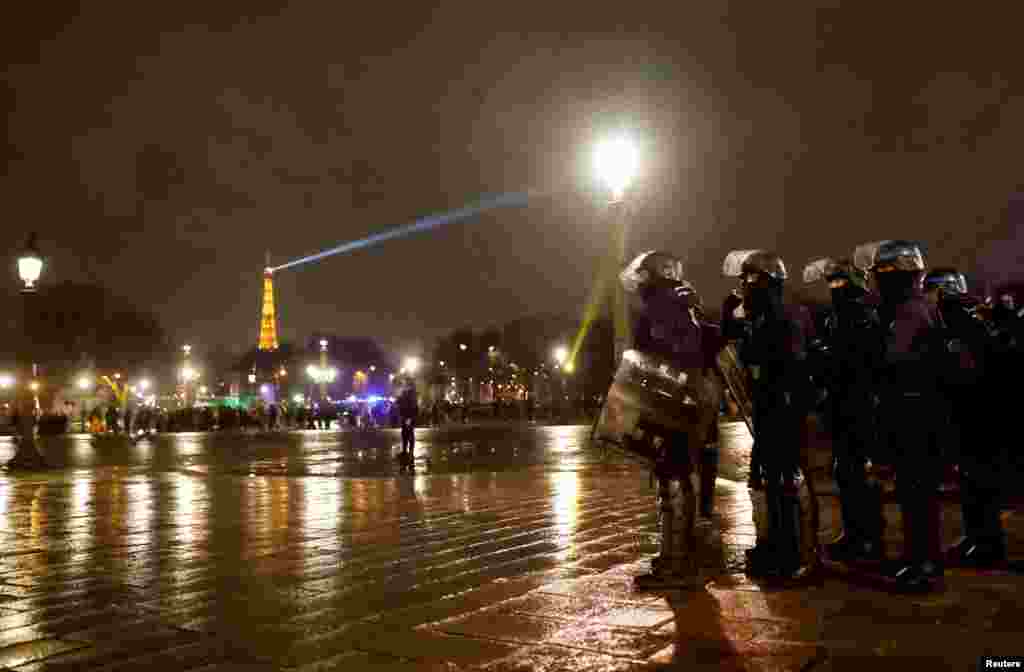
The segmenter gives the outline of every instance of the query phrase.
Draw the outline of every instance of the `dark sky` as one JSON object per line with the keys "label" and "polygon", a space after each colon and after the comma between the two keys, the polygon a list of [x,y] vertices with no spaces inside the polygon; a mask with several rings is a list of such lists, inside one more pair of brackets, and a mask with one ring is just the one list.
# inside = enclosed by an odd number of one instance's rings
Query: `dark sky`
{"label": "dark sky", "polygon": [[771,247],[780,251],[796,276],[807,260],[880,238],[918,237],[930,243],[932,264],[959,263],[972,272],[980,240],[986,262],[1002,271],[1016,265],[1018,243],[991,243],[1012,236],[1011,202],[1023,186],[1024,97],[1017,16],[957,7],[935,13],[941,3],[573,3],[411,2],[273,4],[223,1],[210,3],[25,3],[0,29],[8,126],[2,185],[4,237],[15,252],[30,229],[38,230],[50,262],[46,281],[94,278],[132,299],[153,305],[177,341],[242,348],[256,343],[261,269],[266,248],[280,262],[476,200],[482,194],[536,188],[553,192],[525,209],[506,211],[278,274],[279,325],[286,340],[322,328],[348,335],[371,335],[400,349],[458,325],[500,322],[532,312],[580,312],[608,234],[589,177],[589,145],[607,129],[626,125],[646,141],[646,153],[631,235],[631,249],[668,248],[687,258],[689,273],[712,304],[729,288],[719,276],[722,256],[732,248]]}

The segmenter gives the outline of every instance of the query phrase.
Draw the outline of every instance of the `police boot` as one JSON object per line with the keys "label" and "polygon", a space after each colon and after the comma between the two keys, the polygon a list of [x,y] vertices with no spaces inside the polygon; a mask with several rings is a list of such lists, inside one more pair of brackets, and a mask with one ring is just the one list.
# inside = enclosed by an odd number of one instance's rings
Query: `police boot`
{"label": "police boot", "polygon": [[782,578],[794,578],[801,568],[801,510],[798,490],[795,484],[787,483],[780,492],[779,505],[779,523],[775,530],[777,537],[777,542],[773,544],[776,552],[773,566],[770,575]]}
{"label": "police boot", "polygon": [[885,556],[884,532],[885,524],[883,509],[883,492],[880,482],[865,480],[860,497],[855,508],[855,526],[859,533],[858,542],[854,549],[854,559],[870,562],[881,562]]}
{"label": "police boot", "polygon": [[946,562],[952,566],[986,569],[999,568],[1007,564],[1005,539],[1000,518],[1000,494],[997,488],[987,488],[969,473],[961,471],[961,504],[965,536],[955,545],[946,552]]}
{"label": "police boot", "polygon": [[696,563],[696,543],[694,531],[696,508],[696,491],[691,477],[659,478],[662,522],[661,530],[662,548],[661,555],[652,561],[652,573],[634,578],[634,587],[639,590],[656,590],[689,589],[699,587],[700,579]]}
{"label": "police boot", "polygon": [[771,540],[770,520],[774,516],[770,513],[769,488],[764,483],[757,487],[753,487],[749,490],[752,506],[752,516],[755,528],[756,538],[755,547],[745,550],[746,564],[745,572],[752,576],[763,576],[772,564],[773,552],[771,546]]}
{"label": "police boot", "polygon": [[924,487],[917,486],[905,506],[904,523],[905,561],[893,576],[896,582],[896,588],[898,592],[919,593],[934,590],[940,586],[944,571],[938,540],[941,522],[940,503],[932,493],[926,492]]}
{"label": "police boot", "polygon": [[824,550],[826,554],[830,559],[840,562],[847,562],[855,555],[856,537],[856,528],[853,522],[853,510],[849,488],[846,483],[840,483],[839,488],[839,500],[842,530],[832,541],[825,545]]}

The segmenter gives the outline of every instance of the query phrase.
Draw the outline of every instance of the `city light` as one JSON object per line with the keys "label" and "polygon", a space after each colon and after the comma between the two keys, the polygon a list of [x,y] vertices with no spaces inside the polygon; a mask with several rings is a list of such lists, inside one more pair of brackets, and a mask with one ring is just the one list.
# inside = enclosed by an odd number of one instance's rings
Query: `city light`
{"label": "city light", "polygon": [[421,363],[418,357],[409,357],[404,360],[403,372],[407,372],[411,375],[415,375],[419,368]]}
{"label": "city light", "polygon": [[13,386],[15,382],[14,377],[8,374],[0,374],[0,389],[7,389]]}
{"label": "city light", "polygon": [[184,353],[186,357],[190,355],[192,347],[192,346],[187,344],[182,347]]}
{"label": "city light", "polygon": [[320,349],[321,347],[321,352],[326,352],[327,348],[328,342],[326,339],[322,339],[319,341]]}
{"label": "city light", "polygon": [[141,379],[138,385],[141,390],[144,391],[148,390],[151,384],[151,382],[147,379]]}
{"label": "city light", "polygon": [[256,383],[256,374],[251,372],[248,376],[248,382],[252,384]]}
{"label": "city light", "polygon": [[29,385],[29,387],[33,392],[37,392],[38,391],[40,387],[40,383],[36,381],[32,381]]}
{"label": "city light", "polygon": [[208,390],[207,386],[203,385],[205,386],[200,386],[199,391],[200,395],[204,395],[204,396],[208,394]]}
{"label": "city light", "polygon": [[488,351],[489,353],[493,353],[494,352],[496,348],[493,345],[488,347]]}
{"label": "city light", "polygon": [[445,362],[443,360],[439,362],[440,367],[444,367],[445,366]]}
{"label": "city light", "polygon": [[604,140],[594,147],[593,160],[594,171],[597,177],[606,184],[611,191],[613,200],[618,201],[622,199],[626,190],[634,179],[638,171],[640,158],[638,147],[632,139],[624,134]]}
{"label": "city light", "polygon": [[469,348],[468,347],[465,343],[461,343],[459,346],[459,347],[461,351],[465,351]]}
{"label": "city light", "polygon": [[309,365],[306,370],[307,374],[317,383],[333,383],[338,375],[338,370],[333,367],[321,367],[314,365]]}
{"label": "city light", "polygon": [[30,234],[27,246],[25,250],[18,260],[18,264],[19,276],[25,284],[25,290],[30,291],[34,291],[36,283],[41,275],[43,263],[41,256],[36,247],[36,234]]}
{"label": "city light", "polygon": [[294,403],[299,404],[303,404],[305,400],[304,396],[301,394],[294,394],[293,399]]}
{"label": "city light", "polygon": [[184,366],[181,371],[181,375],[182,379],[186,382],[191,382],[195,380],[199,377],[199,372],[189,366]]}
{"label": "city light", "polygon": [[283,377],[285,377],[287,376],[287,372],[285,368],[283,367],[281,367],[279,371],[279,375]]}
{"label": "city light", "polygon": [[375,365],[371,365],[369,368],[369,369],[371,372],[375,372],[376,370],[376,369]]}
{"label": "city light", "polygon": [[560,366],[564,364],[568,357],[568,351],[567,347],[563,346],[559,346],[555,348],[553,355],[555,360]]}

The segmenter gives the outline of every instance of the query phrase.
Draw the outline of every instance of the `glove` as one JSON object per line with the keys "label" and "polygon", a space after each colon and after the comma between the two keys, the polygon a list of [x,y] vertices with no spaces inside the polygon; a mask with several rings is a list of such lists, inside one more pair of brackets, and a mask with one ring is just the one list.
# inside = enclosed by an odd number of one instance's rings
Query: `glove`
{"label": "glove", "polygon": [[723,316],[731,316],[734,311],[743,303],[743,299],[734,292],[731,292],[725,299],[723,303]]}

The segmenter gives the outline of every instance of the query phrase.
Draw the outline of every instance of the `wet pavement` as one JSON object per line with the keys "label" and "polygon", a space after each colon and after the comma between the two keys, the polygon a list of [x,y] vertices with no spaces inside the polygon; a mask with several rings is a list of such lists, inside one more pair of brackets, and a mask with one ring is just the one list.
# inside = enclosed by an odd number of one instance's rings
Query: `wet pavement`
{"label": "wet pavement", "polygon": [[[398,431],[299,432],[274,436],[167,435],[133,446],[76,436],[44,439],[44,454],[57,468],[43,473],[0,476],[0,667],[21,670],[419,670],[590,670],[681,669],[773,670],[894,669],[933,663],[941,669],[974,669],[981,654],[1020,655],[1021,578],[1005,573],[949,572],[946,591],[927,597],[899,597],[829,579],[818,585],[784,590],[755,585],[742,577],[742,552],[754,542],[750,501],[744,485],[751,438],[742,424],[723,424],[723,455],[713,525],[700,527],[705,589],[661,595],[635,593],[630,584],[656,550],[654,499],[647,472],[632,462],[588,448],[586,427],[509,424],[417,430],[417,474],[397,473]],[[834,533],[836,513],[830,486],[822,481],[822,538]],[[1024,524],[1017,512],[1008,512],[1012,555],[1024,555]],[[893,503],[887,512],[892,553],[899,551],[898,511]],[[950,543],[960,532],[955,502],[948,502],[945,533]],[[14,454],[10,439],[0,437],[0,461]],[[818,453],[822,479],[827,453]]]}

